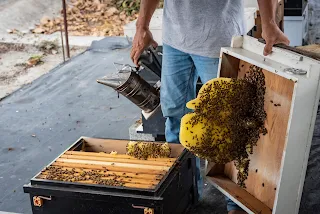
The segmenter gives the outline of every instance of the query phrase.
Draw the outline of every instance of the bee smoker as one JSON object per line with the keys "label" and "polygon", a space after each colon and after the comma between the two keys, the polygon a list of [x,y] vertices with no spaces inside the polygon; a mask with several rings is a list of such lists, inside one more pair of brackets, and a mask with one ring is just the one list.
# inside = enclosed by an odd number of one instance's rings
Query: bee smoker
{"label": "bee smoker", "polygon": [[122,66],[117,72],[107,75],[102,78],[97,80],[98,83],[108,86],[112,88],[135,104],[140,108],[146,113],[149,113],[155,110],[160,104],[160,89],[159,80],[156,85],[151,85],[139,75],[144,69],[155,74],[160,81],[161,73],[161,58],[162,54],[161,50],[155,49],[151,47],[146,50],[142,54],[139,59],[139,65],[141,65],[140,69],[129,65],[125,65],[113,63],[118,66]]}

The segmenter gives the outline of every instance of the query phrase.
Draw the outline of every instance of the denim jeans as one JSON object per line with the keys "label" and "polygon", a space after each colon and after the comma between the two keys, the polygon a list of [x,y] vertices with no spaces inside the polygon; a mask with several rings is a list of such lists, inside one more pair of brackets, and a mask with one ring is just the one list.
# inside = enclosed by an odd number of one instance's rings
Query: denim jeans
{"label": "denim jeans", "polygon": [[[202,83],[204,83],[212,79],[217,77],[217,74],[219,62],[219,58],[211,58],[185,53],[163,43],[163,51],[161,81],[161,106],[164,117],[166,117],[165,131],[166,141],[172,143],[179,143],[180,122],[182,117],[187,113],[191,111],[190,109],[186,108],[186,103],[196,97],[196,84],[199,77]],[[202,194],[203,182],[200,171],[200,159],[196,158],[197,170],[198,191],[200,198]],[[232,207],[229,203],[233,202],[228,201],[228,207]]]}

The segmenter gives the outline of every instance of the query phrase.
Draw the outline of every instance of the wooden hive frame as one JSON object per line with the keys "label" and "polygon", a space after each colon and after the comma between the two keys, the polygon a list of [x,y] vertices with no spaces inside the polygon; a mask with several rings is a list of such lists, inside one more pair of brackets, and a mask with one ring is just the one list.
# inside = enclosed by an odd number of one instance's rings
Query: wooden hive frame
{"label": "wooden hive frame", "polygon": [[[180,144],[169,144],[171,150],[171,154],[170,158],[149,158],[146,160],[141,160],[128,155],[126,155],[126,146],[129,140],[99,139],[86,137],[82,137],[77,140],[75,144],[70,147],[60,155],[36,176],[34,180],[41,180],[83,184],[97,185],[98,183],[88,175],[86,175],[89,179],[77,181],[61,180],[60,177],[68,177],[68,173],[72,172],[72,177],[76,178],[87,172],[97,174],[104,180],[110,179],[123,182],[125,184],[121,187],[138,189],[155,190],[163,181],[166,176],[176,163],[176,161],[182,153],[184,149]],[[50,171],[48,167],[63,170],[62,175],[48,179],[48,175]],[[113,151],[117,151],[119,154],[109,154]]]}
{"label": "wooden hive frame", "polygon": [[[268,134],[260,138],[250,158],[249,174],[246,183],[247,188],[243,189],[236,184],[236,170],[232,163],[221,165],[206,162],[206,179],[212,184],[241,207],[248,213],[277,214],[294,214],[299,212],[299,208],[313,132],[320,94],[319,86],[320,74],[320,62],[286,50],[275,48],[270,56],[262,56],[264,45],[250,36],[234,37],[230,48],[222,48],[220,57],[219,76],[226,77],[241,78],[251,64],[262,68],[266,81],[265,109],[267,113],[266,126]],[[292,68],[301,69],[307,73],[301,75],[295,74]]]}

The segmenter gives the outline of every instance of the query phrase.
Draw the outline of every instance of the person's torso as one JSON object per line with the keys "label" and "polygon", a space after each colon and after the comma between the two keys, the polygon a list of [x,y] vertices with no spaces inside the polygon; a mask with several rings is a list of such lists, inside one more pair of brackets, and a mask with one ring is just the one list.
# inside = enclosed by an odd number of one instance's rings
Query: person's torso
{"label": "person's torso", "polygon": [[165,0],[164,6],[163,29],[163,42],[176,48],[189,53],[212,57],[216,57],[222,46],[229,46],[233,35],[239,35],[244,34],[245,30],[243,18],[244,14],[243,4],[242,0]]}

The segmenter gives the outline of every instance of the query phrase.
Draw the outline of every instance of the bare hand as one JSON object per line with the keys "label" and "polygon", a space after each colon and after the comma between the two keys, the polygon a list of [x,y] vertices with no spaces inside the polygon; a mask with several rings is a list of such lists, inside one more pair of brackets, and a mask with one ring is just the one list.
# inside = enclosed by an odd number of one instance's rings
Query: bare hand
{"label": "bare hand", "polygon": [[276,24],[271,24],[263,27],[262,37],[266,42],[265,48],[264,49],[264,53],[263,53],[265,56],[270,54],[272,51],[272,49],[273,45],[278,44],[282,44],[289,45],[290,41],[289,40],[285,35],[279,28]]}
{"label": "bare hand", "polygon": [[138,59],[145,49],[151,45],[155,48],[158,46],[157,42],[154,41],[152,34],[149,29],[140,28],[142,29],[137,29],[133,42],[133,45],[130,56],[135,65],[138,66]]}

